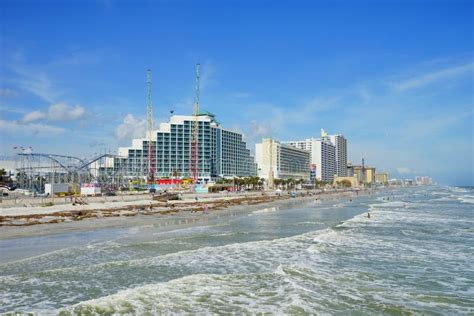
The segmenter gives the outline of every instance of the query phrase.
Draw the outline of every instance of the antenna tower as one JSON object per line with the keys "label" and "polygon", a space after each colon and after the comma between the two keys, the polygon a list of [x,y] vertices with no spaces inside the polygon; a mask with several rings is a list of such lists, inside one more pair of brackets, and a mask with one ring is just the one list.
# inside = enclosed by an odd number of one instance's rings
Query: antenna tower
{"label": "antenna tower", "polygon": [[151,88],[152,90],[151,70],[147,68],[147,90],[148,94],[147,115],[147,130],[148,152],[148,171],[147,180],[148,184],[152,184],[155,179],[155,154],[154,156],[155,146],[151,143],[153,143],[153,110]]}
{"label": "antenna tower", "polygon": [[194,120],[192,126],[191,145],[191,149],[190,170],[193,183],[197,183],[198,179],[199,172],[198,168],[199,160],[199,154],[198,150],[199,146],[198,142],[199,142],[198,138],[199,134],[199,105],[200,83],[200,66],[199,62],[196,66],[196,72],[195,93],[193,111]]}

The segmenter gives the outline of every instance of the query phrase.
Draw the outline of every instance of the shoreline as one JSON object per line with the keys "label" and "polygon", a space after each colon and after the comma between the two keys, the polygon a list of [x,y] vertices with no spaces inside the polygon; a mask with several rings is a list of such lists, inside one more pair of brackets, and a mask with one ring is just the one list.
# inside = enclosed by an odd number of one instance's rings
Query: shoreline
{"label": "shoreline", "polygon": [[[54,212],[39,214],[35,212],[4,216],[0,216],[0,239],[6,239],[35,236],[40,236],[75,231],[83,231],[108,228],[124,228],[145,225],[151,220],[157,221],[164,226],[177,227],[184,225],[193,225],[197,222],[217,216],[242,214],[269,207],[284,207],[296,203],[303,203],[318,200],[339,199],[346,197],[350,199],[371,194],[373,190],[360,190],[358,194],[351,190],[340,191],[321,192],[317,194],[293,198],[289,195],[276,196],[276,195],[218,197],[213,199],[202,199],[197,202],[188,200],[182,201],[152,202],[153,207],[150,211],[150,200],[141,201],[131,205],[117,205],[111,209],[97,209],[95,205],[91,205],[89,209]],[[204,205],[208,205],[208,213],[203,213]],[[7,225],[7,220],[14,221],[13,225]],[[176,205],[171,208],[171,204]]]}

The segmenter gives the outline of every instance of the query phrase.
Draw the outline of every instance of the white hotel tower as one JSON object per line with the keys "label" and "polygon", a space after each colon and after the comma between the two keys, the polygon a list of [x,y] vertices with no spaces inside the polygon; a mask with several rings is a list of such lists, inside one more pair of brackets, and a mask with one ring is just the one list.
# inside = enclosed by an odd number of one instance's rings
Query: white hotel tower
{"label": "white hotel tower", "polygon": [[347,176],[347,140],[341,135],[329,135],[323,130],[321,130],[321,138],[311,138],[299,141],[289,141],[285,143],[294,147],[309,151],[311,155],[311,164],[316,165],[316,179],[320,181],[333,181],[335,175],[340,176]]}

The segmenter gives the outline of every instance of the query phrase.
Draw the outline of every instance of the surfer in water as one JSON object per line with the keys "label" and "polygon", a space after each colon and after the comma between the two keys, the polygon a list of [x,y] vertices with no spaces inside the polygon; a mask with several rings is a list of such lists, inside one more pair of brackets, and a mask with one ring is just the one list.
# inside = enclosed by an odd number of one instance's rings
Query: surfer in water
{"label": "surfer in water", "polygon": [[369,213],[368,211],[367,216],[370,220],[371,216],[370,211]]}

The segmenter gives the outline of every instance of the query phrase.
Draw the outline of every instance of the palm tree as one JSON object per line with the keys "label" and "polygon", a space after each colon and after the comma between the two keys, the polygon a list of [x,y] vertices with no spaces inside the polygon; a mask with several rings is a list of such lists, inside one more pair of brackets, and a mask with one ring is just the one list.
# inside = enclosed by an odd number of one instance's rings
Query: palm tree
{"label": "palm tree", "polygon": [[299,184],[302,188],[302,186],[305,182],[305,180],[303,179],[299,179]]}
{"label": "palm tree", "polygon": [[278,179],[274,179],[274,184],[278,189],[281,184],[282,184],[282,180],[277,178]]}
{"label": "palm tree", "polygon": [[252,182],[251,183],[251,178],[249,177],[246,177],[242,178],[242,181],[244,185],[246,190],[249,189],[249,185],[250,186]]}
{"label": "palm tree", "polygon": [[259,184],[260,178],[257,176],[254,176],[252,177],[251,178],[252,189],[256,191]]}

